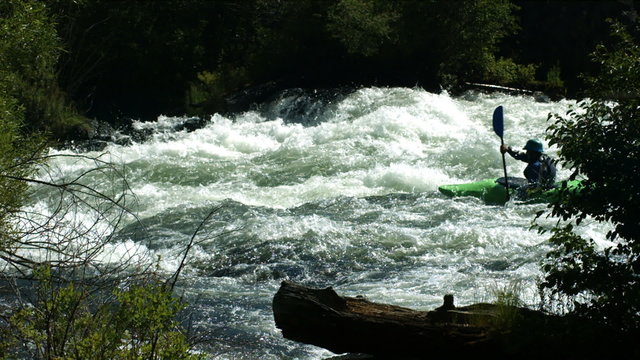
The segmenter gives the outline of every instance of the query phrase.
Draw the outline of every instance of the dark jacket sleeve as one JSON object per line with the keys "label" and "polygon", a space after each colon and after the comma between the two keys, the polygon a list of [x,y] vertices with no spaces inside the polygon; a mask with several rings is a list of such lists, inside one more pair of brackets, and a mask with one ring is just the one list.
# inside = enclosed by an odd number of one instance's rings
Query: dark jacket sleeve
{"label": "dark jacket sleeve", "polygon": [[514,158],[521,161],[527,162],[527,157],[525,152],[514,150],[510,147],[508,149],[508,153]]}

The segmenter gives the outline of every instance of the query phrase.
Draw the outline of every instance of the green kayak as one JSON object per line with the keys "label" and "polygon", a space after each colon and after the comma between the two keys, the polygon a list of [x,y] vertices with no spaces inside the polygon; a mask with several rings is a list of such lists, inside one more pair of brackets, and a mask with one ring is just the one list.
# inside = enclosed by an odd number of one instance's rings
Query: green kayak
{"label": "green kayak", "polygon": [[[504,204],[507,200],[504,177],[497,179],[488,179],[466,184],[442,185],[437,189],[442,193],[451,197],[475,197],[481,199],[488,204]],[[508,177],[510,197],[518,201],[529,203],[544,202],[550,202],[559,192],[562,183],[557,183],[555,187],[547,190],[536,188],[531,188],[527,186],[526,179]],[[580,180],[574,180],[567,183],[568,189],[577,189],[580,184]]]}

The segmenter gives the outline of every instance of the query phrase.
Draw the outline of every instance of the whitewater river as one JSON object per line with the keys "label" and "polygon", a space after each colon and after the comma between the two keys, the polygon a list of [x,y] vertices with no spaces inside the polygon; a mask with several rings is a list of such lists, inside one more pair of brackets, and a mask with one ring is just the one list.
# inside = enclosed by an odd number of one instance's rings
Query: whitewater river
{"label": "whitewater river", "polygon": [[[133,124],[136,130],[148,136],[126,145],[109,144],[103,151],[85,153],[120,165],[136,198],[130,205],[137,218],[126,216],[110,246],[111,259],[136,251],[158,261],[159,270],[170,274],[178,268],[181,254],[197,227],[212,209],[219,208],[199,233],[176,291],[189,299],[193,328],[206,334],[203,349],[217,359],[323,359],[335,355],[323,349],[284,340],[274,323],[270,304],[282,280],[288,279],[315,287],[333,286],[340,295],[364,295],[371,300],[429,311],[441,304],[444,293],[454,294],[458,305],[494,300],[495,291],[518,284],[522,300],[533,306],[539,301],[535,287],[540,275],[539,264],[548,250],[547,236],[530,229],[532,219],[545,204],[488,206],[473,198],[447,198],[436,191],[439,185],[499,177],[503,173],[499,138],[492,132],[491,115],[497,105],[505,106],[505,142],[519,148],[531,137],[543,138],[549,112],[565,113],[571,101],[537,103],[533,97],[469,93],[459,98],[408,88],[365,88],[347,93],[289,91],[253,111],[226,116],[212,115],[203,127],[190,132],[179,126],[190,119],[161,117],[155,122]],[[55,159],[52,165],[67,177],[80,174],[96,163],[63,157]],[[579,231],[597,239],[604,238],[600,225],[586,221]],[[507,157],[509,175],[521,176],[525,164]],[[113,179],[92,175],[90,186],[107,190]],[[568,170],[559,168],[559,178],[567,178]],[[541,225],[548,226],[554,220],[542,218]]]}

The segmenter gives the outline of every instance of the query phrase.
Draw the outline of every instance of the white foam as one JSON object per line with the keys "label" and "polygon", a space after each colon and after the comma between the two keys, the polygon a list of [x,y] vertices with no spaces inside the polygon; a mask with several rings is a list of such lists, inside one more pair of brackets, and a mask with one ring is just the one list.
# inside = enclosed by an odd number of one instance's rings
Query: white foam
{"label": "white foam", "polygon": [[[465,174],[467,180],[498,176],[502,173],[497,138],[491,129],[490,115],[497,103],[505,103],[505,137],[515,145],[544,130],[546,115],[550,110],[559,108],[558,104],[542,104],[506,96],[500,97],[480,96],[473,102],[452,98],[446,93],[434,94],[418,89],[396,88],[368,88],[357,91],[335,105],[335,117],[317,125],[305,127],[299,124],[285,124],[282,119],[268,120],[256,112],[248,112],[233,119],[217,114],[202,128],[191,132],[171,130],[186,119],[161,116],[156,123],[135,123],[134,128],[155,130],[157,136],[146,142],[129,146],[109,146],[107,157],[126,166],[130,164],[139,169],[130,174],[130,180],[142,203],[157,209],[144,209],[149,213],[160,212],[170,206],[229,198],[248,204],[284,208],[315,200],[340,196],[362,196],[398,192],[433,191],[442,183],[450,183]],[[298,183],[279,185],[276,178],[273,186],[255,186],[251,171],[259,174],[298,177]],[[57,162],[63,173],[79,172],[93,165],[90,161],[63,159]],[[515,161],[508,161],[509,173],[519,174],[525,166]],[[212,183],[200,169],[204,165],[216,180]],[[307,170],[314,170],[318,175],[304,176]],[[183,178],[196,179],[185,184]],[[163,180],[149,182],[152,177]]]}

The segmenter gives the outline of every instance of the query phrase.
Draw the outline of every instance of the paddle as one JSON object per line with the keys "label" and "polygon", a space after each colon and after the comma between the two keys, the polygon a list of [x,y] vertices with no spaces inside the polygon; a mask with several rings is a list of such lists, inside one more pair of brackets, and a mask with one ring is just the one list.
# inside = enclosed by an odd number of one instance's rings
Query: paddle
{"label": "paddle", "polygon": [[[501,145],[504,145],[503,134],[504,129],[503,112],[503,106],[498,106],[493,113],[493,129],[495,133],[499,136],[501,141]],[[506,154],[502,153],[503,166],[505,179],[506,199],[509,200],[509,188],[507,174],[505,155]]]}

